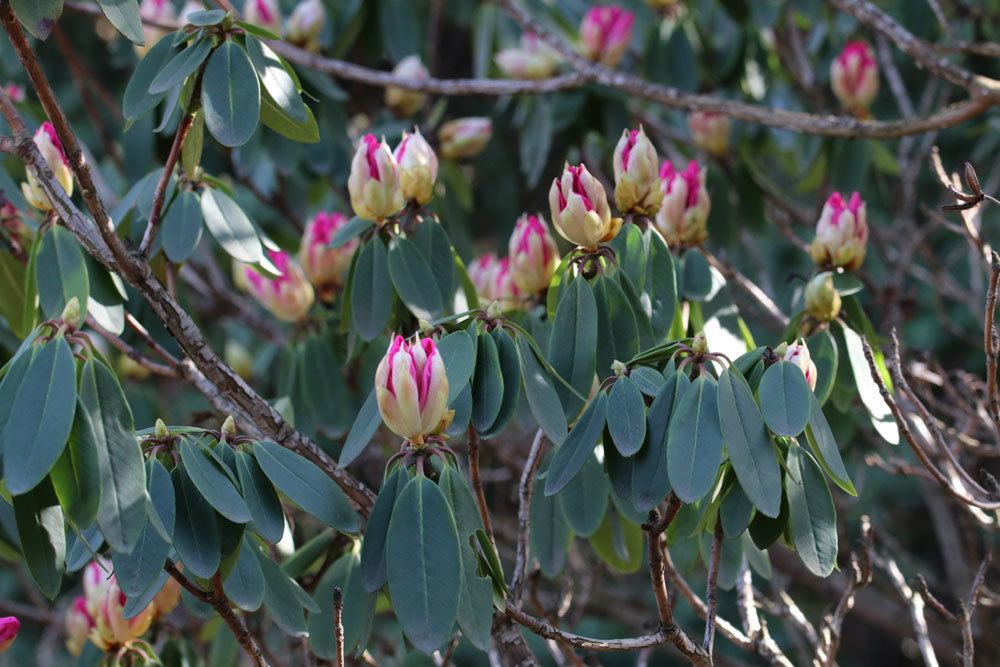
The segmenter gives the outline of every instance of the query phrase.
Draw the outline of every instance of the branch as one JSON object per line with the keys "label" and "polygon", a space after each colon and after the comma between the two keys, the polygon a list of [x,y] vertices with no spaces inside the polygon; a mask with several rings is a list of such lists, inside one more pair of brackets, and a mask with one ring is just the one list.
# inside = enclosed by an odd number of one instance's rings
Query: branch
{"label": "branch", "polygon": [[[160,177],[155,187],[149,219],[139,250],[142,257],[147,258],[156,235],[170,178],[181,152],[182,145],[196,117],[196,113],[186,113],[182,119],[179,125],[170,151]],[[197,99],[201,85],[201,80],[203,69],[200,69],[191,99]]]}
{"label": "branch", "polygon": [[717,595],[717,584],[722,547],[723,537],[721,518],[716,520],[710,558],[708,566],[708,577],[706,595],[707,604],[705,633],[704,634],[703,648],[711,660],[713,652],[716,626],[716,620],[718,600]]}
{"label": "branch", "polygon": [[523,588],[527,570],[529,554],[531,524],[530,520],[534,481],[538,466],[540,462],[542,449],[545,441],[544,433],[540,428],[535,435],[520,478],[518,493],[519,500],[518,511],[518,529],[516,547],[515,566],[510,585],[509,599],[516,605],[520,606],[523,596]]}
{"label": "branch", "polygon": [[832,667],[835,663],[841,637],[841,629],[846,615],[853,607],[857,592],[871,582],[872,535],[870,521],[866,515],[862,519],[863,546],[860,557],[857,553],[851,553],[849,567],[850,577],[847,585],[832,612],[825,617],[820,628],[813,664],[817,667]]}
{"label": "branch", "polygon": [[336,587],[333,592],[334,628],[335,644],[336,648],[335,663],[335,667],[344,667],[345,661],[344,632],[344,628],[342,620],[343,606],[343,593],[340,587]]}
{"label": "branch", "polygon": [[480,515],[484,525],[485,531],[490,541],[496,550],[496,543],[485,495],[479,467],[479,437],[474,427],[470,425],[468,429],[468,452],[472,485],[475,495]]}
{"label": "branch", "polygon": [[890,580],[903,599],[907,603],[914,631],[916,635],[916,641],[926,667],[938,667],[938,661],[929,635],[928,628],[924,612],[925,608],[923,598],[914,592],[908,585],[894,560],[881,557],[873,554],[873,561],[889,575]]}

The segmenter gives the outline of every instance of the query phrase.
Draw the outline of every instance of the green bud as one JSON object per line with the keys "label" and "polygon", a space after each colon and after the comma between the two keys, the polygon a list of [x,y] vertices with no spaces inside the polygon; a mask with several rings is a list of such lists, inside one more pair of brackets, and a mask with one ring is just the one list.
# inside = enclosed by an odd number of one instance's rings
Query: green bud
{"label": "green bud", "polygon": [[155,424],[155,428],[154,433],[156,438],[161,440],[170,436],[170,432],[168,428],[161,418],[157,418]]}
{"label": "green bud", "polygon": [[695,336],[691,344],[692,352],[697,355],[702,355],[708,352],[708,346],[707,339],[704,332],[698,332]]}
{"label": "green bud", "polygon": [[221,434],[224,439],[228,440],[236,435],[236,427],[234,419],[230,414],[225,420],[221,428]]}
{"label": "green bud", "polygon": [[821,322],[828,322],[836,318],[840,312],[842,300],[833,283],[833,273],[825,272],[817,275],[807,283],[804,296],[806,313],[811,317]]}
{"label": "green bud", "polygon": [[77,297],[72,297],[66,304],[62,312],[61,317],[62,321],[68,325],[71,329],[78,329],[80,322],[80,304]]}

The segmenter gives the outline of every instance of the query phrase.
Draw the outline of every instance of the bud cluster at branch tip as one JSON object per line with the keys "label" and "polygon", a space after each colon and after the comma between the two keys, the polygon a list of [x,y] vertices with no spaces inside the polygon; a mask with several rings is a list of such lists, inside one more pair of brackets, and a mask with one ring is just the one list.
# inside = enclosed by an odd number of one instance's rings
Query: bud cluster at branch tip
{"label": "bud cluster at branch tip", "polygon": [[711,207],[711,202],[706,185],[706,169],[699,166],[698,161],[691,161],[683,171],[678,171],[670,160],[665,160],[660,169],[660,179],[662,183],[664,197],[662,205],[655,218],[655,224],[670,247],[695,246],[702,244],[707,239],[707,222]]}
{"label": "bud cluster at branch tip", "polygon": [[438,131],[438,137],[441,154],[445,159],[454,160],[475,157],[486,147],[492,136],[492,121],[486,117],[466,117],[452,120],[442,124]]}
{"label": "bud cluster at branch tip", "polygon": [[279,3],[275,0],[246,0],[243,6],[243,19],[247,22],[264,28],[280,36],[282,28],[282,17]]}
{"label": "bud cluster at branch tip", "polygon": [[723,155],[727,152],[731,128],[731,122],[729,117],[711,112],[695,111],[688,115],[688,124],[692,139],[696,146],[714,155]]}
{"label": "bud cluster at branch tip", "polygon": [[866,205],[857,192],[853,193],[846,203],[840,192],[834,192],[828,197],[816,226],[815,238],[809,247],[810,255],[821,268],[834,268],[841,267],[849,271],[859,268],[864,260],[869,232],[867,221]]}
{"label": "bud cluster at branch tip", "polygon": [[318,51],[320,47],[319,39],[326,22],[326,10],[322,0],[301,0],[294,8],[288,20],[285,36],[288,41],[310,51]]}
{"label": "bud cluster at branch tip", "polygon": [[804,340],[800,338],[785,347],[783,354],[780,350],[780,346],[774,351],[782,356],[783,360],[790,362],[799,367],[803,373],[810,389],[815,390],[817,382],[817,365],[811,360],[810,352]]}
{"label": "bud cluster at branch tip", "polygon": [[[411,116],[422,108],[426,100],[426,95],[420,92],[408,90],[395,86],[387,86],[383,95],[385,103],[397,116]],[[413,54],[401,59],[392,71],[393,75],[399,78],[419,82],[425,81],[431,77],[418,55]]]}
{"label": "bud cluster at branch tip", "polygon": [[813,277],[807,284],[804,293],[805,311],[807,315],[820,322],[829,322],[837,317],[841,309],[842,299],[834,284],[832,272],[823,272]]}
{"label": "bud cluster at branch tip", "polygon": [[504,75],[513,79],[521,79],[534,80],[547,78],[554,73],[560,61],[560,55],[531,32],[521,34],[519,46],[502,49],[494,57],[495,62]]}
{"label": "bud cluster at branch tip", "polygon": [[879,85],[878,67],[874,52],[869,44],[863,41],[849,41],[831,63],[830,76],[832,90],[843,107],[859,116],[867,115],[867,110],[878,91]]}
{"label": "bud cluster at branch tip", "polygon": [[[68,196],[72,196],[74,188],[74,182],[72,173],[61,143],[51,122],[45,121],[34,134],[34,142],[56,180],[63,188]],[[53,209],[52,204],[34,174],[34,170],[30,168],[26,170],[27,182],[21,182],[21,188],[22,194],[29,204],[43,212],[47,212]]]}
{"label": "bud cluster at branch tip", "polygon": [[347,216],[338,212],[318,212],[306,225],[301,241],[298,256],[298,260],[310,282],[316,287],[339,287],[343,285],[353,255],[359,244],[358,239],[354,238],[338,248],[329,247],[335,233],[348,222]]}
{"label": "bud cluster at branch tip", "polygon": [[615,180],[615,199],[618,210],[623,213],[633,213],[645,216],[654,216],[660,209],[663,198],[663,187],[658,172],[659,160],[655,149],[645,133],[641,125],[638,130],[625,129],[613,153],[613,168]]}
{"label": "bud cluster at branch tip", "polygon": [[562,175],[554,180],[549,192],[549,201],[553,223],[560,235],[573,244],[589,250],[595,250],[601,243],[609,241],[617,235],[621,225],[621,218],[611,218],[610,208],[604,188],[600,181],[591,174],[583,164],[573,166],[566,164]]}
{"label": "bud cluster at branch tip", "polygon": [[252,267],[243,265],[242,270],[245,288],[266,308],[278,319],[287,322],[297,322],[305,316],[314,303],[315,295],[313,288],[302,269],[287,252],[269,250],[268,255],[275,267],[280,271],[280,275],[273,277],[264,276]]}
{"label": "bud cluster at branch tip", "polygon": [[399,172],[399,179],[404,200],[413,201],[422,206],[428,204],[432,198],[439,167],[437,156],[417,127],[412,134],[404,132],[393,154],[398,164]]}
{"label": "bud cluster at branch tip", "polygon": [[417,445],[422,444],[425,436],[438,433],[446,410],[449,388],[444,364],[433,339],[416,337],[410,342],[398,335],[393,337],[386,354],[376,370],[375,384],[378,406],[384,422],[391,431]]}
{"label": "bud cluster at branch tip", "polygon": [[384,138],[380,143],[373,134],[366,134],[360,140],[352,161],[348,187],[352,206],[356,215],[364,219],[380,222],[401,210],[405,203],[399,179],[399,165]]}
{"label": "bud cluster at branch tip", "polygon": [[518,219],[508,245],[508,252],[512,277],[517,290],[529,294],[541,292],[547,288],[560,261],[558,249],[555,242],[543,217],[539,214],[529,214],[525,213]]}
{"label": "bud cluster at branch tip", "polygon": [[633,13],[615,5],[591,7],[585,15],[579,29],[582,53],[589,59],[609,67],[617,66],[626,52],[631,38],[631,32],[635,17]]}

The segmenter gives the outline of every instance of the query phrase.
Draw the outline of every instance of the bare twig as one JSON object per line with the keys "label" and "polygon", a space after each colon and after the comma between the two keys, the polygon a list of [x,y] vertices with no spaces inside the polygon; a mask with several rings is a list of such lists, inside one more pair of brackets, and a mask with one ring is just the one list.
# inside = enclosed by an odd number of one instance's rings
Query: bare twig
{"label": "bare twig", "polygon": [[[176,132],[175,137],[160,177],[155,187],[152,204],[148,221],[140,246],[139,251],[142,257],[148,258],[154,240],[157,232],[168,186],[176,164],[180,156],[182,145],[196,117],[196,113],[186,113],[182,119]],[[199,72],[193,95],[197,95],[200,88],[201,78],[201,73]]]}
{"label": "bare twig", "polygon": [[717,607],[718,603],[717,592],[717,584],[722,547],[723,535],[721,517],[716,522],[708,567],[708,577],[706,593],[707,609],[703,648],[711,660],[713,652],[716,624]]}
{"label": "bare twig", "polygon": [[518,509],[518,529],[516,547],[515,567],[511,581],[509,597],[513,604],[520,605],[522,600],[524,582],[528,565],[531,523],[530,519],[534,480],[540,460],[545,439],[543,430],[538,429],[532,441],[532,445],[522,471],[518,491],[519,502]]}
{"label": "bare twig", "polygon": [[334,628],[335,644],[336,648],[335,663],[335,667],[344,667],[345,661],[344,632],[344,628],[342,620],[343,606],[343,593],[340,587],[336,587],[333,592]]}
{"label": "bare twig", "polygon": [[470,424],[468,431],[468,450],[471,480],[479,511],[487,535],[495,547],[496,543],[485,495],[479,464],[479,435]]}

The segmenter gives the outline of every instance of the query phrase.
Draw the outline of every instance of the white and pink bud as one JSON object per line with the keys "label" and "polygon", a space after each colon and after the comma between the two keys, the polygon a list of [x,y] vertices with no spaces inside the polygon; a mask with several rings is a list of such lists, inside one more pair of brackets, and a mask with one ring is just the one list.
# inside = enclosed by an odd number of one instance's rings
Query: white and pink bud
{"label": "white and pink bud", "polygon": [[533,34],[525,32],[521,36],[519,46],[500,50],[494,57],[495,62],[504,75],[510,78],[535,80],[547,78],[553,74],[560,61],[558,53]]}
{"label": "white and pink bud", "polygon": [[498,303],[503,311],[514,310],[522,307],[523,295],[515,281],[511,257],[505,257],[497,261],[493,277],[492,293],[494,301]]}
{"label": "white and pink bud", "polygon": [[659,160],[655,149],[645,133],[641,125],[638,130],[624,130],[613,154],[613,166],[615,181],[615,199],[618,210],[624,213],[631,212],[646,216],[655,215],[660,208],[663,198],[662,184],[658,172]]}
{"label": "white and pink bud", "polygon": [[298,260],[310,282],[316,287],[332,286],[336,287],[342,285],[359,242],[356,238],[337,248],[329,247],[335,233],[348,222],[348,217],[338,212],[318,212],[307,224],[302,237],[298,256]]}
{"label": "white and pink bud", "polygon": [[355,214],[364,219],[379,222],[401,210],[405,204],[399,180],[399,169],[396,159],[384,139],[380,142],[371,134],[365,134],[359,143],[352,161],[348,187],[351,201]]}
{"label": "white and pink bud", "polygon": [[[396,86],[389,86],[385,88],[384,99],[387,106],[398,116],[411,116],[422,108],[426,99],[426,95],[420,92],[406,89]],[[417,83],[425,81],[430,78],[429,72],[418,56],[414,54],[401,59],[392,72],[395,77],[412,81]]]}
{"label": "white and pink bud", "polygon": [[115,577],[111,572],[112,568],[111,563],[108,559],[98,556],[84,567],[82,583],[87,610],[91,617],[95,617],[105,593],[109,588],[116,585]]}
{"label": "white and pink bud", "polygon": [[19,104],[25,101],[26,97],[24,87],[14,83],[9,83],[3,87],[4,91],[14,104]]}
{"label": "white and pink bud", "polygon": [[[34,134],[34,143],[45,160],[57,181],[63,188],[68,196],[72,196],[74,185],[73,176],[61,143],[51,122],[45,121]],[[31,206],[46,212],[53,208],[48,196],[42,188],[30,167],[27,171],[27,182],[21,182],[22,194]]]}
{"label": "white and pink bud", "polygon": [[493,289],[495,276],[499,261],[495,253],[491,253],[477,257],[467,268],[467,274],[475,289],[481,306],[485,307],[495,299]]}
{"label": "white and pink bud", "polygon": [[277,0],[246,0],[243,6],[243,19],[247,22],[264,28],[278,35],[281,35],[282,21],[281,10]]}
{"label": "white and pink bud", "polygon": [[547,289],[560,259],[558,249],[543,217],[535,214],[524,214],[518,219],[508,245],[508,254],[510,262],[510,273],[517,289],[526,294],[534,294]]}
{"label": "white and pink bud", "polygon": [[670,247],[695,246],[704,242],[707,237],[707,222],[711,207],[711,202],[706,186],[706,170],[699,167],[698,161],[691,161],[683,171],[677,171],[670,160],[665,160],[660,169],[660,176],[663,186],[664,198],[660,209],[655,218],[656,225]]}
{"label": "white and pink bud", "polygon": [[803,339],[799,339],[788,345],[783,355],[783,359],[799,367],[803,373],[810,389],[815,390],[817,382],[817,368],[815,363],[811,359],[810,353],[805,341]]}
{"label": "white and pink bud", "polygon": [[809,248],[810,253],[817,265],[823,268],[832,268],[841,267],[847,270],[854,270],[860,267],[864,260],[869,232],[867,222],[866,205],[857,192],[852,193],[849,201],[845,202],[840,192],[833,192],[826,201],[817,224],[815,237]]}
{"label": "white and pink bud", "polygon": [[326,10],[322,0],[303,0],[297,4],[289,18],[287,23],[285,36],[287,40],[308,50],[315,51],[319,50],[319,39],[326,22]]}
{"label": "white and pink bud", "polygon": [[830,76],[833,92],[843,107],[857,114],[865,114],[878,91],[879,85],[878,65],[872,48],[865,41],[848,42],[831,64]]}
{"label": "white and pink bud", "polygon": [[433,339],[416,337],[412,343],[397,335],[393,339],[385,356],[377,368],[375,382],[378,405],[384,422],[394,433],[417,444],[422,443],[424,436],[436,433],[446,411],[449,388],[444,364]]}
{"label": "white and pink bud", "polygon": [[492,123],[489,117],[466,117],[448,121],[441,126],[438,132],[438,136],[441,152],[444,158],[451,160],[474,157],[480,153],[489,142],[492,135]]}
{"label": "white and pink bud", "polygon": [[418,128],[414,128],[413,134],[404,132],[401,140],[394,153],[399,169],[399,179],[404,199],[408,201],[414,201],[418,204],[425,205],[431,200],[438,173],[438,160],[434,151],[420,132]]}
{"label": "white and pink bud", "polygon": [[4,652],[11,646],[17,635],[21,624],[18,618],[11,616],[0,617],[0,653]]}
{"label": "white and pink bud", "polygon": [[604,187],[583,165],[571,166],[567,164],[561,177],[554,180],[549,192],[549,200],[553,223],[557,231],[570,242],[581,247],[592,249],[616,236],[621,224],[621,219],[612,218]]}
{"label": "white and pink bud", "polygon": [[711,112],[697,111],[690,113],[688,117],[689,130],[696,146],[714,155],[721,155],[725,153],[728,146],[731,129],[731,122],[729,117]]}
{"label": "white and pink bud", "polygon": [[614,68],[621,60],[629,45],[634,18],[634,14],[616,5],[594,7],[588,10],[583,19],[579,31],[583,53],[591,60]]}
{"label": "white and pink bud", "polygon": [[115,582],[104,593],[94,618],[95,622],[90,634],[91,641],[106,653],[129,643],[143,635],[151,625],[154,615],[154,604],[152,603],[131,619],[125,619],[123,613],[127,598]]}
{"label": "white and pink bud", "polygon": [[68,652],[74,656],[79,656],[83,649],[95,624],[94,618],[90,614],[85,596],[77,596],[67,610],[64,622],[64,627],[66,635],[66,640],[65,644]]}
{"label": "white and pink bud", "polygon": [[286,251],[268,251],[268,257],[281,274],[275,277],[266,277],[250,266],[243,266],[242,271],[246,282],[245,287],[258,301],[278,319],[287,322],[297,322],[305,316],[313,305],[315,298],[314,290],[302,269]]}
{"label": "white and pink bud", "polygon": [[[145,21],[156,23],[170,23],[176,19],[175,8],[170,0],[141,0],[139,7],[140,17]],[[144,45],[134,45],[134,50],[141,59],[157,41],[169,33],[169,31],[155,26],[144,22],[143,27]]]}

